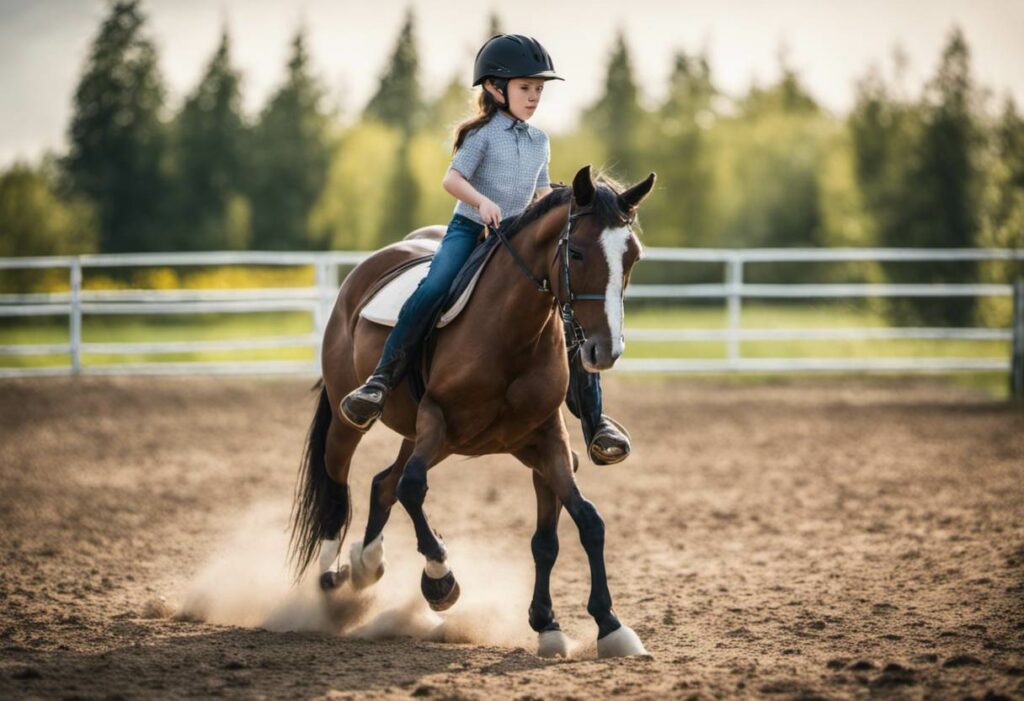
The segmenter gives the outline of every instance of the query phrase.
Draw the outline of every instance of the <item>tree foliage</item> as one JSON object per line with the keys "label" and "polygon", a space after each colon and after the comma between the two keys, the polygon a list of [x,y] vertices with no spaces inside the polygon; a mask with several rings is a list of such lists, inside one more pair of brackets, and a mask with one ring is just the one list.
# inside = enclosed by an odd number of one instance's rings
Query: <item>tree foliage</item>
{"label": "tree foliage", "polygon": [[100,226],[100,244],[103,251],[161,250],[167,247],[166,213],[164,206],[168,183],[166,175],[167,131],[162,119],[165,91],[158,67],[156,48],[143,31],[144,19],[137,0],[118,0],[112,6],[91,46],[84,73],[75,92],[72,118],[69,131],[70,149],[65,162],[65,170],[74,191],[87,197],[95,204]]}
{"label": "tree foliage", "polygon": [[419,62],[414,33],[414,17],[410,8],[407,14],[388,64],[381,77],[377,90],[366,106],[365,113],[366,117],[379,120],[389,125],[396,127],[409,134],[422,125],[424,109],[419,84]]}
{"label": "tree foliage", "polygon": [[226,30],[196,89],[187,98],[176,120],[175,139],[176,247],[185,250],[208,250],[241,249],[247,247],[251,236],[250,206],[245,194],[245,176],[248,171],[247,154],[248,136],[241,109],[240,75],[230,62],[230,41]]}
{"label": "tree foliage", "polygon": [[603,136],[607,145],[608,166],[611,172],[624,180],[638,178],[640,169],[637,144],[644,112],[639,102],[639,92],[633,74],[632,62],[623,34],[620,30],[616,37],[607,66],[603,95],[584,114],[583,119],[587,126]]}
{"label": "tree foliage", "polygon": [[92,206],[81,196],[62,197],[55,183],[55,176],[45,168],[34,168],[19,161],[0,174],[0,257],[52,255],[73,255],[96,252],[96,231],[95,216]]}
{"label": "tree foliage", "polygon": [[[875,225],[878,241],[883,246],[922,248],[959,248],[975,246],[978,238],[982,183],[979,161],[982,146],[977,92],[971,79],[969,50],[961,33],[956,29],[949,38],[937,71],[919,102],[902,101],[876,72],[859,84],[857,103],[849,121],[856,149],[858,178]],[[897,323],[933,325],[944,324],[963,326],[971,323],[975,302],[973,298],[916,297],[890,300],[889,313]],[[967,262],[937,262],[925,264],[888,263],[884,267],[890,280],[899,282],[940,283],[966,282],[977,278],[977,265]]]}
{"label": "tree foliage", "polygon": [[323,190],[329,166],[331,117],[323,107],[324,89],[312,73],[302,31],[294,38],[285,82],[265,107],[254,130],[251,149],[252,165],[249,192],[252,209],[252,247],[259,249],[305,249],[322,247],[327,242],[315,235],[308,219]]}
{"label": "tree foliage", "polygon": [[[75,95],[69,150],[56,169],[16,165],[0,176],[0,249],[5,255],[216,248],[293,249],[321,248],[372,249],[392,242],[419,226],[446,223],[455,202],[439,185],[451,156],[452,128],[474,112],[474,95],[462,70],[432,97],[421,94],[413,14],[407,13],[372,98],[354,122],[343,125],[324,105],[325,91],[312,67],[302,31],[295,35],[284,79],[250,125],[241,110],[242,84],[225,31],[202,76],[172,120],[166,120],[157,56],[137,0],[118,0],[100,25]],[[820,107],[793,67],[781,60],[777,79],[732,96],[721,93],[707,55],[679,50],[673,55],[663,98],[656,105],[641,94],[623,33],[609,45],[602,89],[574,129],[552,134],[552,180],[566,182],[587,162],[629,183],[656,170],[659,187],[640,213],[646,245],[728,247],[786,246],[1019,247],[1024,245],[1024,122],[1012,102],[990,115],[971,76],[969,51],[961,33],[953,32],[923,95],[911,95],[899,81],[873,69],[856,86],[856,103],[849,115],[837,116]],[[875,266],[752,266],[748,278],[763,281],[888,280],[895,282],[958,282],[979,278],[1003,283],[1021,272],[1009,264],[914,264]],[[916,324],[968,324],[975,310],[970,299],[908,299],[888,305],[895,322]],[[679,271],[651,263],[638,269],[636,280],[679,280]],[[980,309],[989,323],[1005,323],[1005,305],[986,300]],[[721,270],[708,268],[687,279],[721,280]],[[491,14],[488,36],[501,31],[497,15]]]}

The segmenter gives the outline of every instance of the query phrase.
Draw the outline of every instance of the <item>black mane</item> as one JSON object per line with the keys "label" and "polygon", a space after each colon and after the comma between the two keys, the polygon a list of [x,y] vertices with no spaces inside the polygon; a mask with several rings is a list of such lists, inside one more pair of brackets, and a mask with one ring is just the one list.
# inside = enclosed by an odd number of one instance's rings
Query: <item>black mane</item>
{"label": "black mane", "polygon": [[[541,199],[533,203],[518,215],[510,217],[502,222],[501,230],[509,239],[524,228],[536,221],[555,207],[568,203],[573,191],[570,186],[555,184],[551,192]],[[595,182],[595,199],[592,206],[595,214],[603,224],[623,225],[627,218],[619,205],[618,197],[620,188],[616,182],[600,175]]]}

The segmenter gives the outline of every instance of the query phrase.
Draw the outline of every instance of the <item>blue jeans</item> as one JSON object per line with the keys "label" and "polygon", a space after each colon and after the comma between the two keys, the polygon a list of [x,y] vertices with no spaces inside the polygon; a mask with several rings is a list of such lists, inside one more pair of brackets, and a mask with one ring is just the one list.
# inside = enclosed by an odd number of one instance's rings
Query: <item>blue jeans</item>
{"label": "blue jeans", "polygon": [[484,225],[456,213],[452,218],[445,234],[430,264],[428,273],[420,282],[417,288],[404,304],[384,347],[379,368],[396,357],[406,361],[410,351],[422,341],[435,317],[438,305],[442,303],[457,275],[476,246]]}

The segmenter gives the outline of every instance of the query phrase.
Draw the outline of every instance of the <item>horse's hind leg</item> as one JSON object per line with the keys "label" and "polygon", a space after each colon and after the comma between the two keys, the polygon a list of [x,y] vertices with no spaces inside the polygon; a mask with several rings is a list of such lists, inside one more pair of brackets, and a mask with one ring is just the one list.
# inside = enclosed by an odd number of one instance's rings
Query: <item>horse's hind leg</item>
{"label": "horse's hind leg", "polygon": [[328,477],[334,484],[339,486],[344,495],[344,501],[335,505],[333,512],[327,512],[324,532],[333,536],[321,541],[319,560],[320,570],[320,587],[325,590],[331,590],[341,585],[347,577],[347,572],[336,569],[335,565],[346,533],[351,520],[351,501],[348,483],[348,476],[353,455],[364,434],[334,416],[328,430],[324,447],[324,466]]}
{"label": "horse's hind leg", "polygon": [[444,544],[430,527],[423,510],[423,505],[427,490],[427,471],[444,457],[446,427],[442,411],[428,396],[419,404],[416,427],[416,442],[411,457],[405,465],[396,490],[397,497],[412,519],[417,539],[417,550],[427,558],[421,580],[421,590],[430,607],[437,611],[446,610],[458,600],[459,587],[446,561],[447,556]]}
{"label": "horse's hind leg", "polygon": [[352,583],[355,588],[363,588],[372,584],[379,580],[383,574],[385,564],[383,552],[383,529],[389,519],[392,507],[397,499],[395,492],[403,467],[413,451],[414,443],[404,439],[397,458],[390,466],[376,475],[372,481],[367,525],[362,541],[351,546],[350,556]]}

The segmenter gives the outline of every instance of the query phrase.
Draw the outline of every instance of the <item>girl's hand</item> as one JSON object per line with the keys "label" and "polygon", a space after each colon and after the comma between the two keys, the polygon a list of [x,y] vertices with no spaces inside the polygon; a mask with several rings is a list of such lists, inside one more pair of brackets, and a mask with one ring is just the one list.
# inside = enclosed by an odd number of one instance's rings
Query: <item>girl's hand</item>
{"label": "girl's hand", "polygon": [[478,208],[482,219],[484,223],[493,228],[497,228],[500,223],[502,218],[500,208],[492,201],[487,198],[483,198]]}

